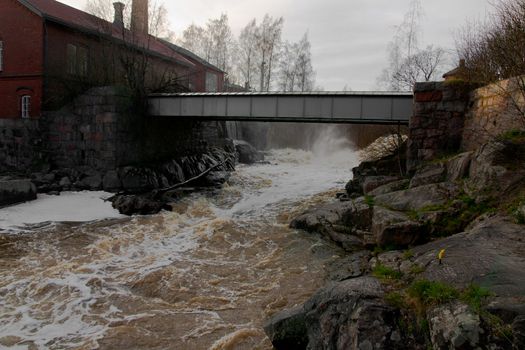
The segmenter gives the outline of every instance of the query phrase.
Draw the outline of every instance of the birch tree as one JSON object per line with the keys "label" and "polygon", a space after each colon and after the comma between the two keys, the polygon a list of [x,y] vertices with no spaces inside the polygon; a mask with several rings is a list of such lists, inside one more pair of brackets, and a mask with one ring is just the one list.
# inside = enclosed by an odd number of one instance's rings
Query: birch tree
{"label": "birch tree", "polygon": [[414,84],[418,81],[429,81],[435,79],[439,72],[444,60],[445,53],[443,49],[438,47],[428,46],[424,49],[420,49],[421,32],[420,23],[423,12],[421,4],[421,0],[412,0],[401,24],[397,26],[393,40],[389,43],[388,50],[388,56],[389,66],[383,70],[382,74],[378,79],[378,85],[389,90],[400,91],[408,91],[412,90]]}
{"label": "birch tree", "polygon": [[257,24],[256,19],[252,19],[242,30],[239,36],[238,43],[238,56],[237,65],[239,74],[244,84],[251,88],[254,84],[253,81],[256,68],[256,41]]}

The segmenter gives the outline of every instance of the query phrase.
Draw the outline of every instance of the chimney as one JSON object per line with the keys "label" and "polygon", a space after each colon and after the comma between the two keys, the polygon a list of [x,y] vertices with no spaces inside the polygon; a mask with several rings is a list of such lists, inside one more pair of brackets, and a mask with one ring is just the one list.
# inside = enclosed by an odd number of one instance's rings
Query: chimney
{"label": "chimney", "polygon": [[148,35],[149,30],[148,25],[149,21],[148,10],[148,0],[132,0],[131,26],[131,31],[134,33],[138,33]]}
{"label": "chimney", "polygon": [[119,2],[115,2],[113,3],[114,9],[114,20],[113,25],[120,27],[118,28],[123,28],[124,26],[123,13],[125,5],[123,3]]}

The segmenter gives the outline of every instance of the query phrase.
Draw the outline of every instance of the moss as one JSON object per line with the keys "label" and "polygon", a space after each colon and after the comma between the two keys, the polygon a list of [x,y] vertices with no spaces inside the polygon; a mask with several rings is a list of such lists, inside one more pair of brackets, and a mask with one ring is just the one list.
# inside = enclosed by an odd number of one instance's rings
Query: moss
{"label": "moss", "polygon": [[444,283],[426,280],[419,280],[412,283],[412,284],[407,291],[409,296],[413,298],[417,303],[425,307],[441,304],[458,298],[459,294],[456,289]]}
{"label": "moss", "polygon": [[369,207],[373,207],[375,205],[375,201],[374,197],[369,195],[365,195],[364,198],[365,202]]}
{"label": "moss", "polygon": [[383,280],[397,280],[402,278],[403,277],[403,273],[401,272],[388,267],[381,264],[377,264],[375,268],[373,269],[372,274],[376,277]]}

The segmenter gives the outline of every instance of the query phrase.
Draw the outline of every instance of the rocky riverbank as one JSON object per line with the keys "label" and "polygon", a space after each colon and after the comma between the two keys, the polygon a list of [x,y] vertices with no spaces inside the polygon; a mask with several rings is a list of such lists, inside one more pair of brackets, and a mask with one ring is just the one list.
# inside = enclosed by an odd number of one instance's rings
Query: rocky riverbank
{"label": "rocky riverbank", "polygon": [[336,200],[321,207],[312,208],[292,221],[291,226],[322,235],[343,247],[349,254],[328,268],[330,283],[302,306],[273,315],[264,329],[277,349],[525,349],[525,231],[524,227],[525,195],[525,141],[508,139],[487,143],[474,152],[463,153],[428,162],[409,177],[400,175],[398,169],[403,168],[404,159],[394,156],[374,162],[363,163],[353,170],[354,178]]}
{"label": "rocky riverbank", "polygon": [[102,171],[86,166],[81,166],[73,168],[49,169],[24,176],[17,174],[0,178],[0,206],[10,205],[36,199],[37,193],[44,193],[58,196],[63,191],[97,191],[102,190],[116,194],[110,199],[115,208],[125,215],[156,213],[163,209],[171,209],[168,203],[175,200],[185,193],[201,188],[216,188],[225,183],[229,177],[230,172],[235,170],[235,163],[245,163],[250,164],[264,159],[264,155],[248,143],[241,141],[236,141],[230,149],[213,148],[202,154],[171,159],[161,163],[130,165],[107,171]]}

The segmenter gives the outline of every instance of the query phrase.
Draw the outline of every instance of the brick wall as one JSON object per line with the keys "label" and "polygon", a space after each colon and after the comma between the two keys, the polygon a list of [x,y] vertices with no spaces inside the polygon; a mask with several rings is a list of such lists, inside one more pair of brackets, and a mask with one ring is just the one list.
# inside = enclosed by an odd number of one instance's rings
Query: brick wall
{"label": "brick wall", "polygon": [[524,94],[517,89],[517,82],[514,80],[506,80],[483,87],[473,91],[470,96],[470,107],[465,120],[465,126],[463,136],[462,149],[467,151],[474,150],[481,145],[508,130],[525,128],[525,115],[520,111],[525,111]]}
{"label": "brick wall", "polygon": [[417,83],[414,88],[414,114],[411,118],[409,128],[408,155],[407,167],[410,173],[422,162],[434,159],[439,156],[455,152],[459,150],[463,133],[464,121],[468,106],[468,96],[470,89],[467,84],[459,82],[428,82],[424,83]]}

